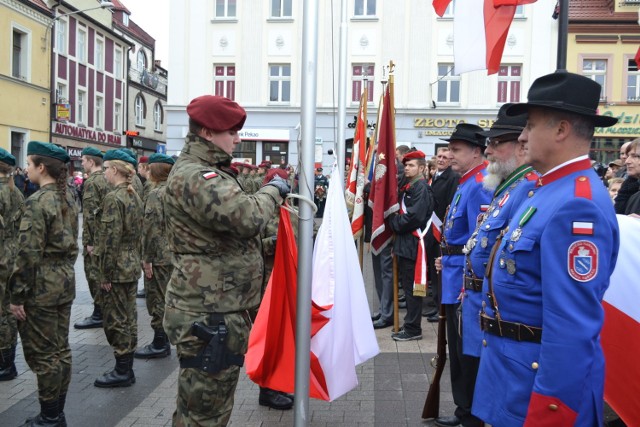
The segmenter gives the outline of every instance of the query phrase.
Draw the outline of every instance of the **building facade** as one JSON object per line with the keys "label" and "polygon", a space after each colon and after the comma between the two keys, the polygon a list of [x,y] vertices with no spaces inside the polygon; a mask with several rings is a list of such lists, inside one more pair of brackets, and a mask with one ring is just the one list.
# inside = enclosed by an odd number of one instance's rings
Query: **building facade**
{"label": "building facade", "polygon": [[165,109],[167,98],[167,72],[155,58],[155,39],[129,18],[131,13],[121,1],[114,1],[113,16],[114,29],[129,41],[133,45],[128,51],[128,99],[126,105],[126,119],[127,127],[125,133],[127,146],[137,151],[140,156],[147,155],[157,152],[166,152],[166,132]]}
{"label": "building facade", "polygon": [[622,144],[633,139],[640,137],[640,71],[634,58],[640,47],[640,26],[638,22],[638,10],[640,0],[624,0],[620,2],[605,0],[571,0],[569,14],[568,58],[567,65],[568,70],[587,76],[601,84],[603,88],[601,96],[600,114],[609,115],[620,119],[614,127],[596,129],[592,149],[592,158],[605,165],[619,157],[619,149]]}
{"label": "building facade", "polygon": [[[436,16],[430,2],[411,0],[401,2],[386,0],[350,0],[348,30],[348,99],[346,123],[350,125],[357,111],[364,84],[369,88],[368,121],[375,124],[377,106],[390,61],[395,63],[396,140],[398,145],[407,144],[432,154],[460,121],[489,127],[502,103],[524,100],[529,86],[534,79],[555,69],[558,24],[551,17],[556,0],[541,0],[531,5],[519,6],[507,40],[501,70],[497,75],[487,76],[485,70],[453,76],[453,18],[452,5],[442,18]],[[298,161],[298,139],[300,134],[302,34],[302,3],[291,0],[251,0],[240,2],[229,0],[189,0],[171,5],[171,80],[167,109],[167,140],[169,154],[179,153],[189,126],[185,108],[192,98],[205,94],[224,95],[237,101],[248,111],[248,117],[241,135],[243,140],[235,155],[258,163],[265,160],[296,165]],[[329,0],[320,0],[318,46],[317,117],[315,161],[329,167],[334,160],[327,152],[336,145],[339,34],[340,12]],[[353,127],[348,127],[345,134],[348,139],[353,136]]]}
{"label": "building facade", "polygon": [[50,28],[53,18],[52,14],[44,2],[40,0],[0,0],[0,26],[5,36],[0,38],[0,146],[10,152],[16,157],[18,167],[24,167],[26,163],[26,144],[31,140],[47,141],[49,136],[50,85],[50,71],[51,51],[49,42],[51,37]]}

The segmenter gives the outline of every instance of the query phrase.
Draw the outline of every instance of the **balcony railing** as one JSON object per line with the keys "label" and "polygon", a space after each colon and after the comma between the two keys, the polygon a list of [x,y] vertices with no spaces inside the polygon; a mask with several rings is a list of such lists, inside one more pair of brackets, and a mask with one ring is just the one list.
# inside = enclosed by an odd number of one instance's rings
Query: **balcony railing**
{"label": "balcony railing", "polygon": [[146,70],[141,71],[135,68],[130,68],[129,73],[129,79],[136,82],[157,92],[163,95],[167,96],[167,86],[168,82],[166,78],[159,75],[159,74],[150,72]]}

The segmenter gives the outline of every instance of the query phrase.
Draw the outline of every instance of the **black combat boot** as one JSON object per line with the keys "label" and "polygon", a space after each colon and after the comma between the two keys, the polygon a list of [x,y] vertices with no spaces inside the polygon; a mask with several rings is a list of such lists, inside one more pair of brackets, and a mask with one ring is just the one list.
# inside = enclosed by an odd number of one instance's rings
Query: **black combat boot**
{"label": "black combat boot", "polygon": [[60,395],[58,399],[58,410],[60,422],[60,427],[67,427],[66,418],[64,413],[64,409],[66,402],[66,393]]}
{"label": "black combat boot", "polygon": [[25,427],[61,427],[58,408],[58,400],[48,401],[40,400],[41,411],[39,415],[28,419],[26,421],[22,426]]}
{"label": "black combat boot", "polygon": [[16,347],[14,344],[11,348],[0,351],[0,381],[8,381],[14,379],[17,375],[17,370],[14,362],[15,358]]}
{"label": "black combat boot", "polygon": [[135,376],[132,369],[133,361],[133,353],[120,356],[116,356],[116,364],[113,370],[96,379],[94,383],[96,387],[104,388],[123,387],[128,387],[135,383]]}
{"label": "black combat boot", "polygon": [[145,346],[134,353],[135,358],[145,359],[162,358],[169,356],[171,352],[170,348],[170,344],[167,336],[163,329],[158,329],[154,331],[154,338],[152,343]]}
{"label": "black combat boot", "polygon": [[74,324],[74,329],[81,329],[102,328],[103,326],[103,321],[101,308],[98,305],[94,304],[94,309],[92,315]]}
{"label": "black combat boot", "polygon": [[260,406],[267,406],[273,409],[283,410],[287,410],[292,408],[294,402],[292,398],[285,394],[278,391],[267,388],[260,387],[259,402]]}

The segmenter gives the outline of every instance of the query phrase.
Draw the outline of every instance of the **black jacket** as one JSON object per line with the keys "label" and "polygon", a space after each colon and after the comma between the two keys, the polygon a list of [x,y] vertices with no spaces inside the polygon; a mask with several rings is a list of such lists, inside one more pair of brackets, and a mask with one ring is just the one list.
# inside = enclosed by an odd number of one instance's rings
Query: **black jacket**
{"label": "black jacket", "polygon": [[389,220],[389,225],[396,235],[393,248],[396,255],[413,260],[416,259],[417,252],[418,238],[412,234],[418,228],[423,229],[431,216],[434,208],[434,199],[426,180],[422,179],[414,182],[408,189],[404,191],[404,200],[399,196],[399,204],[403,200],[406,210],[404,213],[391,216]]}
{"label": "black jacket", "polygon": [[436,214],[441,221],[444,221],[444,217],[447,206],[450,204],[457,189],[460,177],[460,176],[449,167],[438,177],[432,180],[431,186],[435,200],[435,209]]}
{"label": "black jacket", "polygon": [[638,192],[640,188],[638,179],[633,177],[628,176],[622,184],[616,197],[614,206],[616,214],[623,214],[627,211],[626,206],[631,197]]}

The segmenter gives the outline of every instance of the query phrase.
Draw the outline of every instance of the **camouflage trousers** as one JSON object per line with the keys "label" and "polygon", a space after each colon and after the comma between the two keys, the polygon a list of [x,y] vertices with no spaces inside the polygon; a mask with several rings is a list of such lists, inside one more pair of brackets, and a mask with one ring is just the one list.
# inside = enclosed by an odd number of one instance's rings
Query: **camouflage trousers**
{"label": "camouflage trousers", "polygon": [[[225,426],[229,421],[233,407],[235,391],[239,376],[240,366],[232,366],[215,374],[210,374],[195,368],[179,368],[177,407],[173,415],[173,425],[178,427],[207,426]],[[172,344],[176,345],[179,358],[196,356],[203,347],[205,343],[192,336],[190,332],[192,323],[198,321],[209,324],[209,313],[200,313],[186,312],[166,305],[163,325]],[[236,313],[225,314],[225,323],[229,332],[227,343],[228,350],[238,354],[245,354],[247,349],[250,324],[247,313]]]}
{"label": "camouflage trousers", "polygon": [[17,344],[17,324],[16,319],[10,311],[10,300],[8,291],[5,291],[5,295],[3,296],[0,317],[0,350],[6,350]]}
{"label": "camouflage trousers", "polygon": [[114,356],[120,356],[132,353],[136,350],[137,342],[137,319],[136,300],[137,282],[126,282],[122,283],[112,283],[111,291],[102,293],[103,326],[107,340],[114,350]]}
{"label": "camouflage trousers", "polygon": [[85,248],[83,257],[84,265],[84,270],[90,292],[95,305],[100,307],[101,305],[100,299],[102,292],[99,280],[100,268],[98,261],[100,257],[88,255]]}
{"label": "camouflage trousers", "polygon": [[72,302],[56,306],[41,307],[25,305],[26,320],[18,323],[18,329],[20,334],[25,360],[32,371],[36,374],[37,378],[39,399],[46,401],[56,400],[62,394],[66,394],[68,389],[71,377],[71,367],[72,357],[68,339],[71,308]]}
{"label": "camouflage trousers", "polygon": [[145,274],[144,281],[144,286],[146,294],[146,304],[148,312],[151,317],[151,326],[153,330],[157,330],[162,329],[162,325],[164,316],[165,304],[165,294],[169,280],[173,271],[173,267],[171,264],[167,265],[156,265],[154,264],[152,268],[153,276],[149,280]]}

